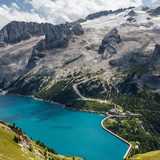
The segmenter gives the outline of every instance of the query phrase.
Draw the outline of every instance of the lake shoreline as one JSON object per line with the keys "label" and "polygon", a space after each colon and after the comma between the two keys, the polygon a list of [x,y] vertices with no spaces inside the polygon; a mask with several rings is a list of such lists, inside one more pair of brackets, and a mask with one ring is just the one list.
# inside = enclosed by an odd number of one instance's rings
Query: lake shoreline
{"label": "lake shoreline", "polygon": [[125,143],[129,145],[129,147],[126,153],[127,154],[125,154],[123,159],[127,159],[126,158],[130,151],[132,147],[132,145],[127,141],[121,137],[111,131],[104,126],[105,121],[111,117],[109,116],[105,118],[101,121],[101,127],[106,131],[111,134]]}
{"label": "lake shoreline", "polygon": [[[77,109],[75,108],[67,107],[63,104],[57,102],[46,100],[42,100],[44,99],[37,98],[33,96],[31,96],[32,98],[36,100],[43,101],[47,102],[51,104],[56,104],[61,106],[62,108],[72,110],[83,112],[93,113],[100,114],[104,114],[106,113],[101,111],[97,112],[99,111],[89,110]],[[125,154],[123,159],[125,159],[129,153],[132,147],[132,145],[127,141],[121,137],[111,131],[104,126],[104,122],[109,118],[110,118],[110,116],[105,118],[101,121],[101,127],[106,131],[122,141],[128,145],[129,145],[129,147]]]}
{"label": "lake shoreline", "polygon": [[33,99],[46,102],[52,104],[60,105],[61,107],[65,109],[77,111],[84,112],[92,113],[101,114],[105,114],[105,112],[101,111],[87,110],[82,109],[78,109],[70,107],[67,107],[63,104],[56,102],[48,100],[46,100],[34,97],[35,96],[31,96]]}
{"label": "lake shoreline", "polygon": [[[105,114],[105,112],[101,111],[88,110],[78,109],[70,107],[67,107],[63,104],[56,102],[48,100],[40,99],[41,98],[36,98],[36,97],[32,95],[32,96],[27,95],[25,96],[26,95],[16,94],[8,94],[4,93],[6,94],[1,94],[2,92],[0,94],[3,95],[10,95],[24,97],[29,97],[39,101],[47,102],[48,103],[58,105],[65,109],[77,111],[91,113],[101,114]],[[127,141],[122,138],[108,129],[104,126],[104,122],[109,118],[111,117],[109,116],[105,118],[101,121],[101,127],[106,131],[112,135],[119,139],[128,145],[129,145],[129,147],[125,154],[123,159],[125,159],[129,153],[132,147],[132,145]]]}
{"label": "lake shoreline", "polygon": [[0,94],[3,95],[10,95],[24,97],[29,97],[34,99],[37,100],[45,102],[52,104],[59,105],[63,108],[65,109],[77,111],[84,112],[92,113],[101,114],[105,114],[105,112],[101,111],[87,110],[75,108],[70,107],[66,107],[65,105],[58,102],[56,102],[52,101],[39,98],[36,98],[36,97],[32,95],[28,95],[14,94],[7,94],[7,92],[5,92],[2,90],[0,90]]}

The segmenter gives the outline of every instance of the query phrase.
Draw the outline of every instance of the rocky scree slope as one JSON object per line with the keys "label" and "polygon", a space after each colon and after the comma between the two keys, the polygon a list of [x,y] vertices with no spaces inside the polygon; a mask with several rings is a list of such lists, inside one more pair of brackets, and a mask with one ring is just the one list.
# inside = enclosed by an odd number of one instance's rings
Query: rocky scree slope
{"label": "rocky scree slope", "polygon": [[[119,92],[118,84],[123,81],[126,76],[126,73],[140,67],[143,71],[139,69],[132,80],[137,84],[138,89],[142,89],[146,86],[159,92],[159,85],[158,87],[159,79],[159,59],[157,47],[160,39],[159,35],[160,31],[155,27],[160,24],[154,20],[159,16],[159,7],[143,7],[139,8],[129,8],[120,12],[97,17],[82,23],[82,27],[79,23],[68,23],[59,25],[30,23],[20,22],[12,22],[4,27],[0,32],[0,37],[2,45],[0,49],[1,54],[0,57],[0,71],[2,76],[0,78],[0,88],[10,91],[13,90],[22,85],[22,87],[31,82],[33,85],[28,93],[27,87],[24,87],[27,93],[23,93],[28,95],[40,90],[47,85],[47,86],[51,86],[58,80],[70,77],[82,76],[87,78],[86,75],[96,73],[100,70],[105,71],[99,77],[115,88]],[[102,23],[104,19],[111,22],[117,20],[118,16],[124,17],[118,25],[112,23],[113,27],[104,22],[102,26],[104,28],[94,28],[94,24],[101,19]],[[134,17],[136,21],[122,21],[129,17]],[[35,81],[39,81],[35,85],[32,83]],[[144,12],[148,16],[144,16]],[[155,19],[155,13],[157,16]]]}
{"label": "rocky scree slope", "polygon": [[[47,31],[45,35],[45,39],[41,40],[33,49],[32,54],[30,58],[27,66],[26,69],[29,70],[33,69],[36,65],[36,61],[39,59],[43,58],[45,56],[45,52],[46,50],[50,50],[56,48],[66,48],[68,45],[70,38],[71,40],[72,35],[76,35],[78,36],[82,34],[83,34],[83,30],[80,24],[77,24],[73,26],[68,24],[69,25],[63,24],[56,26],[50,25],[47,29]],[[70,29],[71,28],[73,29]]]}
{"label": "rocky scree slope", "polygon": [[[45,57],[47,51],[48,51],[55,48],[63,48],[67,47],[68,43],[68,42],[72,36],[73,35],[77,36],[83,34],[83,31],[81,25],[77,24],[71,25],[67,24],[56,26],[47,23],[45,24],[30,23],[20,22],[16,22],[14,21],[5,26],[0,32],[0,36],[1,42],[2,43],[6,45],[1,46],[0,65],[1,65],[0,70],[2,76],[0,77],[1,81],[1,86],[8,86],[11,82],[16,80],[19,77],[27,72],[31,70],[36,66],[36,62],[40,60],[41,58]],[[24,36],[25,34],[30,35],[28,36]],[[45,35],[45,40],[44,38]]]}
{"label": "rocky scree slope", "polygon": [[[156,20],[159,15],[159,7],[142,7],[140,8],[129,8],[119,13],[108,14],[105,16],[99,16],[89,21],[83,22],[82,26],[78,23],[68,23],[59,25],[30,23],[20,22],[12,22],[4,27],[0,32],[1,43],[5,44],[0,50],[1,53],[0,58],[0,70],[1,74],[0,83],[0,88],[8,90],[13,90],[19,86],[19,83],[25,85],[28,83],[33,82],[37,80],[39,83],[32,87],[30,91],[24,94],[29,94],[41,89],[47,85],[52,86],[57,80],[69,77],[74,77],[74,75],[80,76],[80,75],[85,77],[88,74],[96,73],[100,70],[105,71],[100,77],[109,84],[113,85],[117,91],[119,90],[116,86],[123,80],[127,72],[143,65],[144,70],[136,73],[133,79],[137,85],[138,88],[141,89],[146,86],[159,92],[159,68],[154,66],[159,66],[159,58],[158,54],[155,55],[158,45],[160,39],[159,35],[160,31],[156,26],[160,25],[155,20],[155,14],[157,14]],[[134,17],[136,21],[133,22],[129,21],[121,21],[118,26],[115,23],[113,28],[107,23],[103,22],[103,19],[107,20],[111,22],[117,20],[117,16],[123,16],[124,20],[129,17]],[[89,26],[95,22],[101,20],[103,24],[101,28],[94,27],[94,25]],[[144,12],[148,16],[144,16]],[[118,73],[116,77],[115,73]]]}

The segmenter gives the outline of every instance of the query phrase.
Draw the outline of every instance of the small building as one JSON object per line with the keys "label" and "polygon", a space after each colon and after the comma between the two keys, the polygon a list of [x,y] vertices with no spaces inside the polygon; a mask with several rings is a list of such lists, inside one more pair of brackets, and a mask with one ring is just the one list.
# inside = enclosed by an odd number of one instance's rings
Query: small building
{"label": "small building", "polygon": [[135,149],[139,149],[139,146],[137,145],[136,144]]}

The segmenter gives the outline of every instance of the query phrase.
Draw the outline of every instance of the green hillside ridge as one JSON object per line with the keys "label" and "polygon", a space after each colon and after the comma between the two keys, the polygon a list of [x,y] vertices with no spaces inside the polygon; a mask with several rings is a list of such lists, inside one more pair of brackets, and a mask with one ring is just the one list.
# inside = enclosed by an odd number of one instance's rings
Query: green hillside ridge
{"label": "green hillside ridge", "polygon": [[153,152],[149,152],[144,154],[138,154],[134,156],[135,157],[128,159],[131,160],[160,160],[160,151],[151,151]]}
{"label": "green hillside ridge", "polygon": [[[113,132],[130,142],[140,142],[139,149],[132,148],[129,157],[139,153],[145,153],[151,151],[160,150],[160,121],[159,117],[160,109],[160,95],[147,87],[139,88],[137,84],[135,84],[134,78],[135,74],[140,74],[144,70],[142,66],[140,71],[131,70],[127,71],[121,81],[115,85],[109,83],[99,75],[94,75],[90,76],[80,73],[56,80],[50,79],[50,83],[43,85],[46,86],[38,89],[33,85],[37,83],[36,80],[34,84],[32,81],[26,81],[25,85],[19,81],[16,90],[13,88],[9,90],[9,94],[27,94],[32,95],[36,98],[42,99],[51,102],[57,102],[64,105],[68,108],[73,109],[86,111],[91,112],[99,112],[103,113],[108,112],[111,114],[119,115],[119,113],[110,113],[110,110],[114,108],[119,108],[124,114],[127,110],[134,114],[138,114],[138,116],[132,116],[128,115],[128,117],[115,118],[116,123],[106,126],[109,129],[113,130]],[[92,98],[92,100],[84,100],[77,94],[73,87],[76,83],[79,91],[83,96],[88,98]],[[108,102],[107,104],[96,101],[96,99],[107,100]],[[30,91],[26,86],[33,86]],[[112,79],[116,78],[118,74],[113,75]],[[26,88],[29,92],[25,92]]]}
{"label": "green hillside ridge", "polygon": [[[13,21],[5,26],[0,30],[0,92],[4,94],[28,96],[46,101],[52,103],[56,103],[61,105],[67,109],[72,109],[80,111],[101,113],[109,116],[104,126],[132,144],[132,148],[127,158],[133,157],[134,155],[146,153],[152,151],[160,150],[160,36],[159,32],[160,16],[160,6],[142,6],[140,7],[130,7],[126,10],[120,9],[116,11],[102,11],[91,14],[84,19],[80,19],[70,23],[55,25],[48,23],[43,24]],[[34,159],[38,158],[45,159],[76,159],[69,156],[62,156],[52,153],[54,150],[49,149],[40,141],[35,142],[31,140],[18,128],[2,123],[2,130],[5,128],[4,132],[9,131],[10,135],[5,133],[0,136],[8,135],[11,140],[2,137],[4,144],[11,141],[14,149],[18,149],[18,156],[25,155],[26,159]],[[9,145],[0,146],[6,153],[0,155],[0,160],[7,157],[8,148],[3,148]],[[8,157],[12,159],[14,151]],[[16,159],[25,159],[22,157]]]}
{"label": "green hillside ridge", "polygon": [[60,155],[56,153],[55,153],[54,149],[50,148],[52,149],[49,148],[39,141],[36,142],[28,138],[27,136],[20,128],[16,127],[15,128],[15,123],[13,126],[3,122],[4,121],[0,121],[0,160],[22,160],[20,159],[27,160],[51,160],[82,160],[81,158],[70,156],[69,155],[65,156]]}
{"label": "green hillside ridge", "polygon": [[[134,83],[132,83],[132,76],[128,75],[124,80],[124,81],[116,86],[120,91],[118,94],[113,86],[108,87],[107,82],[101,79],[94,79],[84,83],[77,86],[82,95],[88,98],[92,98],[105,100],[104,97],[108,100],[109,104],[105,104],[95,101],[82,100],[74,91],[72,87],[74,83],[78,83],[76,80],[72,79],[59,80],[59,81],[54,83],[51,87],[47,88],[47,87],[38,92],[34,94],[35,97],[63,104],[67,107],[75,108],[79,110],[89,110],[87,111],[93,110],[99,112],[109,112],[110,114],[114,114],[118,115],[120,113],[110,113],[110,110],[115,107],[121,108],[122,112],[130,111],[138,116],[133,116],[129,115],[125,117],[115,118],[114,124],[108,124],[106,127],[125,139],[130,142],[136,142],[136,141],[140,142],[139,149],[132,148],[132,150],[130,153],[130,157],[136,154],[141,153],[145,153],[151,151],[160,150],[160,128],[157,126],[160,126],[159,116],[160,108],[159,99],[159,95],[153,92],[147,88],[140,90],[136,89]],[[102,94],[96,94],[100,92]]]}

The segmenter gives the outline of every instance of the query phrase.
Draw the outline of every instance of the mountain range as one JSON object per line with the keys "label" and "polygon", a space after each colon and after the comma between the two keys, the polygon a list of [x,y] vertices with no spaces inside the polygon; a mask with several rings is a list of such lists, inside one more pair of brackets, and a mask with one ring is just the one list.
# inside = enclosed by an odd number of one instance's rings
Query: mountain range
{"label": "mountain range", "polygon": [[[20,22],[14,21],[3,27],[0,33],[0,50],[1,54],[0,63],[1,68],[0,71],[1,75],[0,82],[2,89],[12,90],[15,85],[9,86],[26,74],[40,74],[48,79],[52,78],[55,80],[61,78],[66,78],[67,76],[81,71],[83,75],[87,73],[92,73],[102,69],[105,71],[101,77],[110,83],[112,75],[116,80],[115,72],[123,73],[141,65],[146,65],[144,73],[136,73],[141,75],[133,77],[138,89],[140,89],[146,86],[157,91],[158,92],[160,87],[159,70],[159,44],[160,14],[160,7],[154,8],[145,7],[135,8],[129,7],[131,8],[115,11],[101,12],[88,16],[83,22],[79,23],[79,21],[58,25],[53,25],[48,23],[44,24]],[[119,82],[121,78],[118,76]]]}
{"label": "mountain range", "polygon": [[[0,32],[0,87],[3,93],[31,96],[45,100],[61,103],[67,107],[81,109],[93,110],[105,112],[109,110],[100,102],[96,99],[105,100],[110,107],[120,105],[124,111],[128,110],[142,115],[142,120],[147,136],[147,131],[150,135],[159,136],[160,124],[159,118],[160,108],[159,101],[160,103],[160,6],[143,6],[137,8],[131,7],[114,11],[103,11],[88,15],[85,19],[80,19],[74,22],[57,25],[46,23],[39,24],[32,22],[29,23],[13,21],[2,28]],[[159,149],[160,145],[158,138],[153,147],[142,152]],[[87,103],[95,99],[99,108]],[[134,138],[128,138],[129,140],[134,141]]]}

